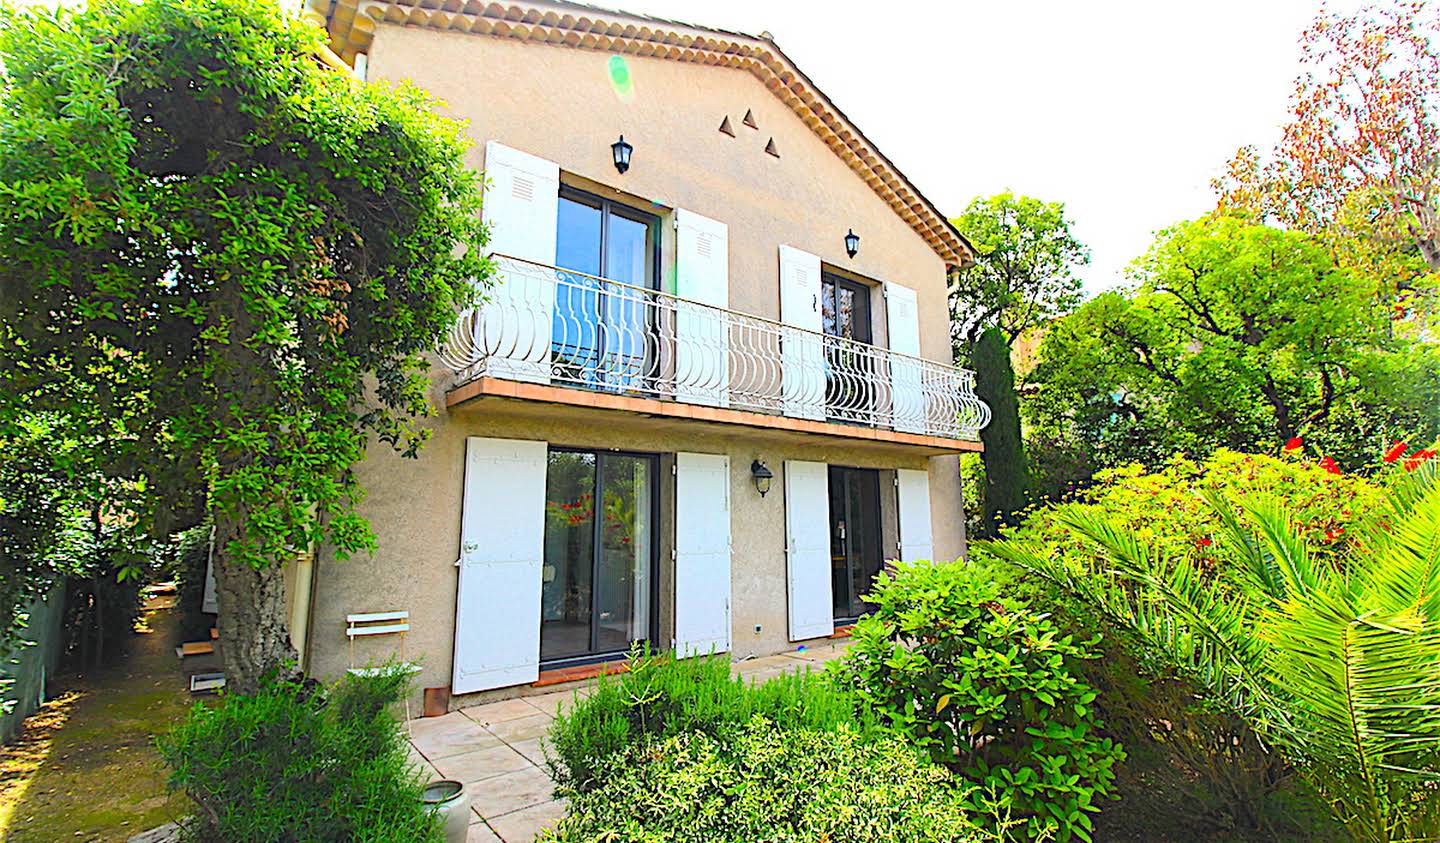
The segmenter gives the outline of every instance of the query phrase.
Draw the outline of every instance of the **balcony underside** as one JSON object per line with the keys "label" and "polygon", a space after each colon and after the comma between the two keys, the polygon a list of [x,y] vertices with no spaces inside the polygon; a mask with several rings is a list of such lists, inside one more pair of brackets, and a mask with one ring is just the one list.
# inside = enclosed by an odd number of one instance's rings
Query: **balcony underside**
{"label": "balcony underside", "polygon": [[828,439],[848,447],[936,455],[982,451],[980,442],[862,426],[602,392],[570,387],[525,382],[482,376],[447,391],[446,408],[453,413],[463,413],[480,407],[513,416],[536,416],[553,413],[556,405],[568,407],[567,418],[611,425],[637,424],[651,430],[659,429],[714,434],[730,427],[737,434],[743,430],[758,439],[813,443]]}

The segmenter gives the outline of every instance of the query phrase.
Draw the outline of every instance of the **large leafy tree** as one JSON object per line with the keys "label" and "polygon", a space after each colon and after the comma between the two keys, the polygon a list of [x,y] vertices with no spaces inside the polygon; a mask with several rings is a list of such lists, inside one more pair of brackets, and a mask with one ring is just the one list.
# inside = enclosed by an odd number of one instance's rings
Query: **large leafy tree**
{"label": "large leafy tree", "polygon": [[974,265],[957,273],[950,288],[952,334],[957,358],[968,360],[981,334],[989,327],[999,327],[1009,345],[1026,331],[1074,308],[1081,300],[1081,281],[1074,273],[1089,262],[1089,251],[1070,231],[1072,223],[1066,216],[1063,203],[1051,202],[1008,192],[975,199],[953,223],[980,252]]}
{"label": "large leafy tree", "polygon": [[262,674],[294,661],[285,624],[281,564],[301,550],[326,542],[340,557],[373,547],[374,537],[354,508],[362,494],[350,469],[374,440],[411,455],[425,437],[415,419],[429,410],[424,358],[492,269],[482,256],[478,177],[461,163],[466,144],[459,126],[436,117],[427,98],[415,89],[363,85],[318,63],[324,34],[262,0],[100,0],[82,11],[11,11],[0,27],[0,290],[0,438],[40,413],[63,420],[71,437],[104,445],[84,452],[91,470],[147,491],[131,515],[160,533],[197,519],[193,499],[206,500],[216,527],[217,580],[227,672],[235,689],[251,691]]}
{"label": "large leafy tree", "polygon": [[1387,310],[1377,297],[1373,281],[1338,266],[1329,250],[1307,234],[1216,216],[1166,230],[1136,266],[1137,287],[1099,296],[1048,330],[1032,380],[1039,388],[1027,411],[1036,434],[1073,441],[1097,466],[1139,460],[1152,464],[1177,450],[1203,454],[1218,446],[1266,451],[1297,435],[1311,440],[1346,465],[1368,464],[1393,438],[1416,433],[1427,439],[1440,430],[1440,365],[1435,349],[1391,335]]}

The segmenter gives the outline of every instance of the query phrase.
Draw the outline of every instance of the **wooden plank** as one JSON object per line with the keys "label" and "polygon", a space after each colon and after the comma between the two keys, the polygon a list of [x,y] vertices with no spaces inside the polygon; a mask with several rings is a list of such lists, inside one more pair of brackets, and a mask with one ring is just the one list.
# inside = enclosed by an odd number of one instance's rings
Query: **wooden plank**
{"label": "wooden plank", "polygon": [[407,622],[400,624],[395,624],[376,626],[367,626],[353,627],[347,630],[347,635],[352,638],[362,636],[407,632],[411,628]]}
{"label": "wooden plank", "polygon": [[386,621],[391,621],[408,620],[409,616],[409,611],[395,611],[393,612],[381,612],[350,614],[346,616],[347,623],[353,624]]}

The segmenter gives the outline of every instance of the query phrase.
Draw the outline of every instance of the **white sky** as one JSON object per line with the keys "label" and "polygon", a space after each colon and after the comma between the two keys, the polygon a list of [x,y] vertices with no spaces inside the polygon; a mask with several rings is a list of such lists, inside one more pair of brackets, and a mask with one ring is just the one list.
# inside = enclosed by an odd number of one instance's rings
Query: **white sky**
{"label": "white sky", "polygon": [[[876,2],[832,0],[593,0],[607,6],[754,34],[767,29],[786,53],[947,216],[956,216],[973,197],[1007,189],[1065,203],[1079,237],[1092,248],[1093,264],[1083,275],[1090,293],[1116,284],[1125,266],[1144,251],[1156,230],[1206,212],[1214,203],[1207,185],[1239,146],[1252,142],[1267,150],[1277,138],[1298,67],[1297,37],[1319,8],[1318,0],[987,0]],[[1345,12],[1361,5],[1355,0],[1331,0],[1332,7]]]}

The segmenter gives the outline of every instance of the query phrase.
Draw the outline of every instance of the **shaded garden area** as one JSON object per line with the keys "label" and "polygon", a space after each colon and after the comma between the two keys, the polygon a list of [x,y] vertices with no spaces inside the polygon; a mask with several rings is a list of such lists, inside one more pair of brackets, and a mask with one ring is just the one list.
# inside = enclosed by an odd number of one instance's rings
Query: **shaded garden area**
{"label": "shaded garden area", "polygon": [[152,599],[142,614],[140,629],[114,664],[85,676],[63,675],[55,683],[66,690],[27,720],[17,741],[0,749],[0,837],[20,843],[61,840],[119,841],[188,813],[187,799],[166,787],[167,772],[154,745],[154,736],[181,722],[192,701],[186,680],[173,651],[179,639],[177,614],[171,607],[172,597]]}

